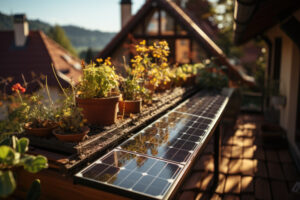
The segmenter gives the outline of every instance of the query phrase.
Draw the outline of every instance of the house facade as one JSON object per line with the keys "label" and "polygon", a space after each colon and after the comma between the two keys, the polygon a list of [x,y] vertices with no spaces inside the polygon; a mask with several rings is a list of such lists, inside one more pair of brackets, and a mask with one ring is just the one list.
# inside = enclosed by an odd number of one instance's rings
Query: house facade
{"label": "house facade", "polygon": [[134,56],[134,45],[143,40],[146,40],[147,44],[152,44],[154,41],[163,40],[167,41],[171,50],[169,60],[171,64],[181,64],[202,62],[203,60],[214,57],[219,65],[227,67],[228,76],[237,83],[246,82],[244,83],[253,84],[253,81],[247,79],[238,71],[236,67],[231,64],[222,50],[217,45],[212,38],[216,38],[215,29],[207,18],[200,23],[196,23],[189,14],[180,7],[174,2],[170,0],[148,0],[134,16],[131,16],[131,7],[132,1],[124,0],[121,3],[121,20],[122,29],[111,41],[97,56],[102,58],[111,57],[113,63],[120,74],[126,76],[126,72],[124,66],[124,57],[126,64],[129,64],[130,59]]}
{"label": "house facade", "polygon": [[271,100],[272,95],[280,96],[281,100],[279,111],[278,121],[281,127],[286,131],[288,141],[296,159],[300,160],[300,86],[300,26],[300,2],[291,0],[282,1],[278,0],[257,1],[251,0],[246,1],[236,1],[235,8],[235,23],[234,27],[236,44],[243,44],[259,35],[265,42],[268,50],[268,61],[265,76],[265,87],[277,91],[277,94],[272,93],[270,97],[266,98],[265,104],[267,108],[272,104]]}
{"label": "house facade", "polygon": [[[31,82],[35,79],[37,79],[42,76],[47,76],[48,85],[58,89],[58,85],[51,66],[53,64],[55,70],[62,85],[66,87],[73,82],[76,83],[82,73],[81,68],[80,60],[72,55],[65,49],[48,37],[41,31],[30,31],[27,20],[25,15],[14,15],[14,30],[10,31],[0,31],[0,76],[2,80],[10,77],[13,79],[11,83],[12,84],[17,82],[24,83],[23,76],[26,80],[26,82]],[[36,84],[30,84],[29,91],[34,91],[38,89],[40,85]],[[2,84],[0,87],[4,87]]]}

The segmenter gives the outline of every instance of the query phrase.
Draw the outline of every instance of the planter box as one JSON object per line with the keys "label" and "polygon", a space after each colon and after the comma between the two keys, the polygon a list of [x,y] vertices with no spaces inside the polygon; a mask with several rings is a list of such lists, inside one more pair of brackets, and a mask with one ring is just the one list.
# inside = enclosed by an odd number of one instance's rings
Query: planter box
{"label": "planter box", "polygon": [[168,91],[162,94],[158,94],[155,102],[150,105],[144,107],[142,113],[136,114],[129,118],[122,119],[118,117],[117,123],[110,126],[90,126],[91,130],[86,138],[82,142],[76,143],[59,141],[53,135],[43,138],[25,134],[17,135],[21,137],[26,137],[30,139],[30,143],[31,149],[30,153],[35,154],[42,154],[49,158],[53,155],[53,159],[49,159],[50,166],[64,170],[72,170],[98,156],[102,155],[107,149],[112,147],[132,133],[142,128],[159,117],[169,109],[175,106],[198,91],[194,88],[175,88],[172,92]]}

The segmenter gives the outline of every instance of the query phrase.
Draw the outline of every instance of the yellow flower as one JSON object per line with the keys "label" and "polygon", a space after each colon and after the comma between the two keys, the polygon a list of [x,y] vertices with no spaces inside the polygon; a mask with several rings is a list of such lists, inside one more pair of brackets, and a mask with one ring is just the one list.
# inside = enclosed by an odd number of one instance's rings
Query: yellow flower
{"label": "yellow flower", "polygon": [[95,60],[99,63],[103,62],[103,59],[102,58],[98,58]]}
{"label": "yellow flower", "polygon": [[144,40],[140,42],[140,45],[145,45],[146,43],[146,41]]}
{"label": "yellow flower", "polygon": [[112,59],[109,57],[105,59],[105,65],[106,65],[110,66],[112,64],[110,60]]}

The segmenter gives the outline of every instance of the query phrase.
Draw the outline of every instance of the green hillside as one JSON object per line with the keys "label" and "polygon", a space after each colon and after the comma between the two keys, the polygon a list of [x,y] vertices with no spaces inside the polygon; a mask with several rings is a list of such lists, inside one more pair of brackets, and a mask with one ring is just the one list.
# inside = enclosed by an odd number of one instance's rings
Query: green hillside
{"label": "green hillside", "polygon": [[[72,44],[76,49],[78,52],[82,50],[85,50],[90,47],[95,50],[99,50],[105,47],[106,44],[114,37],[115,33],[108,32],[94,31],[75,26],[62,26],[62,27],[66,33]],[[41,30],[47,34],[49,30],[51,27],[51,25],[45,22],[38,20],[28,20],[30,30]],[[13,20],[12,16],[6,15],[0,12],[0,30],[12,30],[13,28]]]}

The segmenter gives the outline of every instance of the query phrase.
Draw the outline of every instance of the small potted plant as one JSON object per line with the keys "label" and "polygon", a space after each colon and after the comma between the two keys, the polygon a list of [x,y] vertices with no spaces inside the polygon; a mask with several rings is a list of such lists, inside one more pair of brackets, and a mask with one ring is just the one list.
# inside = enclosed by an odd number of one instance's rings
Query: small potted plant
{"label": "small potted plant", "polygon": [[165,86],[169,81],[165,81],[167,70],[168,72],[169,67],[167,58],[170,52],[167,41],[154,42],[153,45],[147,46],[145,40],[136,45],[136,49],[137,55],[131,60],[133,71],[136,70],[141,71],[141,77],[143,82],[143,86],[149,90],[152,95],[162,82]]}
{"label": "small potted plant", "polygon": [[146,91],[147,91],[144,87],[140,85],[138,79],[134,78],[132,78],[129,76],[121,82],[122,98],[122,99],[119,103],[119,109],[120,113],[127,115],[131,113],[140,113],[142,108],[142,97],[146,95]]}
{"label": "small potted plant", "polygon": [[57,115],[58,127],[52,131],[58,140],[59,140],[67,142],[78,142],[82,140],[88,134],[90,130],[88,126],[85,125],[86,121],[87,121],[84,117],[82,113],[82,109],[76,106],[75,104],[73,95],[69,95],[64,101],[64,102],[61,106],[61,108]]}
{"label": "small potted plant", "polygon": [[118,89],[119,80],[119,76],[115,72],[115,70],[110,61],[110,57],[103,62],[102,63],[102,59],[97,59],[97,63],[92,63],[84,67],[83,72],[83,76],[77,87],[76,86],[77,96],[76,101],[78,106],[83,109],[83,116],[87,119],[89,123],[99,125],[110,125],[115,123],[117,119],[118,104],[120,97]]}
{"label": "small potted plant", "polygon": [[[32,135],[39,136],[49,136],[54,128],[58,126],[55,122],[54,117],[54,111],[52,106],[53,104],[47,106],[43,103],[42,102],[43,97],[42,96],[37,94],[33,95],[27,100],[23,100],[21,93],[25,93],[26,89],[23,87],[18,83],[14,85],[13,84],[12,91],[16,92],[20,100],[22,108],[23,107],[24,108],[21,116],[26,122],[24,126],[25,132]],[[49,95],[50,102],[52,102],[50,98],[50,96]],[[46,88],[47,90],[47,85]]]}
{"label": "small potted plant", "polygon": [[37,136],[47,136],[51,135],[53,129],[57,127],[57,124],[55,120],[55,112],[53,106],[51,105],[46,106],[43,102],[42,104],[42,99],[43,97],[38,95],[34,95],[30,97],[30,101],[28,103],[29,107],[27,117],[27,122],[24,127],[26,133]]}
{"label": "small potted plant", "polygon": [[221,72],[211,72],[207,70],[202,70],[199,75],[197,82],[198,87],[207,89],[211,89],[220,90],[225,87],[228,87],[228,77],[224,74]]}
{"label": "small potted plant", "polygon": [[176,76],[174,71],[170,69],[169,65],[167,68],[162,69],[162,74],[163,76],[158,88],[158,91],[161,92],[166,91],[164,90],[169,90],[171,89],[173,85],[173,81],[175,80]]}
{"label": "small potted plant", "polygon": [[183,85],[186,81],[188,77],[188,76],[184,71],[182,67],[180,66],[181,67],[176,67],[175,70],[175,75],[176,77],[175,81],[175,85],[180,87],[183,86]]}

